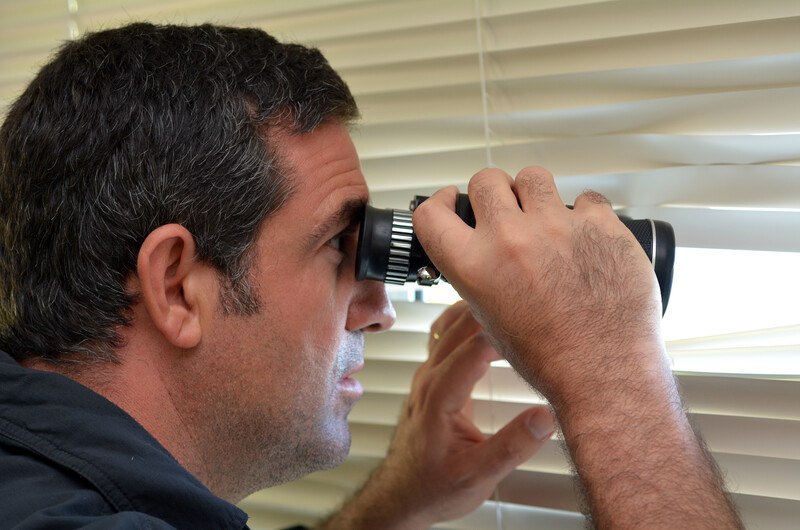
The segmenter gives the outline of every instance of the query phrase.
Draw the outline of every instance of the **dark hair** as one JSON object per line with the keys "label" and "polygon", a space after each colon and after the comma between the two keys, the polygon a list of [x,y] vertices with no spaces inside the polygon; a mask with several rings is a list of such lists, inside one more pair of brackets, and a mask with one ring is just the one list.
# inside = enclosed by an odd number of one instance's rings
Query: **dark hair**
{"label": "dark hair", "polygon": [[324,121],[337,120],[345,125],[359,114],[350,91],[318,50],[279,42],[261,30],[212,26],[161,26],[137,23],[120,28],[94,33],[64,45],[12,106],[0,131],[0,347],[18,359],[38,357],[57,362],[68,353],[67,358],[115,360],[114,351],[120,344],[119,327],[128,324],[135,293],[126,292],[126,281],[135,270],[138,251],[146,236],[161,224],[180,223],[194,235],[200,259],[213,265],[221,275],[229,312],[250,313],[259,310],[247,284],[248,252],[264,219],[279,208],[292,191],[291,180],[279,170],[280,162],[268,139],[271,127],[287,127],[295,133],[308,133]]}

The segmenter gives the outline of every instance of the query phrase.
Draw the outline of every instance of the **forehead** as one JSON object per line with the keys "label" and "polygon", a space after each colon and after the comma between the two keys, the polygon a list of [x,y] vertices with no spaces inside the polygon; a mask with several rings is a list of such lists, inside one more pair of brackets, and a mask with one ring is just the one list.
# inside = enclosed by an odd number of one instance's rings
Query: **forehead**
{"label": "forehead", "polygon": [[304,216],[304,225],[310,227],[343,204],[356,199],[366,202],[368,198],[368,190],[354,145],[345,126],[337,123],[327,123],[321,125],[311,132],[299,135],[284,131],[276,132],[273,138],[278,151],[278,155],[294,186],[294,192],[282,210]]}

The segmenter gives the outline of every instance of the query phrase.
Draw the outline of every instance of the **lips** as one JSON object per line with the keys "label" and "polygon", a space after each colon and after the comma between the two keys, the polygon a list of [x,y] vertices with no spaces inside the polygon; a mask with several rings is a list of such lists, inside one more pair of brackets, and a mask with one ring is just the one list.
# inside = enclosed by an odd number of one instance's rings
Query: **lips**
{"label": "lips", "polygon": [[363,370],[364,366],[363,361],[353,368],[340,380],[338,385],[341,392],[357,400],[363,395],[364,391],[361,383],[352,377],[355,374]]}
{"label": "lips", "polygon": [[345,379],[349,378],[354,374],[359,372],[363,370],[364,366],[364,361],[360,362],[344,375],[343,379]]}

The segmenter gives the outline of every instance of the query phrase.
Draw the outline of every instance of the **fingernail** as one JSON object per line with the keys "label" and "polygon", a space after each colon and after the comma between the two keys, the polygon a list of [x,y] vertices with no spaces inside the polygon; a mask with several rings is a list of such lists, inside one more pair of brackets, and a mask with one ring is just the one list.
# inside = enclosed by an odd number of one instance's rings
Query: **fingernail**
{"label": "fingernail", "polygon": [[529,417],[527,424],[528,428],[536,439],[543,441],[550,439],[555,429],[555,422],[551,413],[545,409],[540,409],[537,413]]}

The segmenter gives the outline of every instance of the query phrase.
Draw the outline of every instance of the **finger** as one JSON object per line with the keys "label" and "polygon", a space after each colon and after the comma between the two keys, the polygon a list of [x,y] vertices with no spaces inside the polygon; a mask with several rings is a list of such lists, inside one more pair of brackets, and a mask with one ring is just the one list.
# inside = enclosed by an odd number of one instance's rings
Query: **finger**
{"label": "finger", "polygon": [[466,240],[471,236],[473,229],[463,222],[455,212],[455,206],[458,190],[454,185],[436,192],[421,204],[415,208],[412,218],[414,230],[426,253],[436,267],[448,277],[452,277],[453,266],[465,244]]}
{"label": "finger", "polygon": [[458,319],[451,323],[449,327],[443,328],[441,332],[433,332],[431,335],[433,343],[430,350],[430,362],[434,366],[440,363],[450,355],[459,345],[467,340],[473,335],[481,331],[482,329],[481,325],[477,322],[467,306],[460,314]]}
{"label": "finger", "polygon": [[445,309],[437,318],[431,326],[430,332],[428,336],[428,348],[429,356],[428,360],[421,365],[416,372],[412,381],[412,394],[424,382],[425,388],[428,387],[428,378],[426,374],[440,361],[436,359],[435,351],[438,355],[449,352],[445,348],[452,348],[452,337],[446,341],[444,348],[439,344],[444,337],[445,331],[451,327],[465,312],[468,312],[468,305],[465,301],[460,300]]}
{"label": "finger", "polygon": [[[474,421],[474,401],[472,398],[468,398],[460,410],[460,412],[463,416],[471,421]],[[477,431],[477,427],[476,428]]]}
{"label": "finger", "polygon": [[468,312],[468,305],[465,301],[460,300],[443,311],[437,319],[432,323],[428,339],[428,351],[432,354],[434,347],[441,347],[441,342],[446,332],[454,323],[460,319],[465,312]]}
{"label": "finger", "polygon": [[532,457],[551,437],[555,429],[555,420],[547,407],[542,406],[529,409],[520,414],[482,444],[476,450],[480,454],[475,458],[476,466],[476,472],[497,483],[504,478],[517,467]]}
{"label": "finger", "polygon": [[470,180],[468,186],[468,193],[476,221],[476,228],[486,224],[490,225],[507,213],[514,212],[519,212],[519,205],[513,187],[513,179],[505,172],[496,168],[487,168],[476,173]]}
{"label": "finger", "polygon": [[520,171],[515,180],[515,188],[522,210],[526,212],[533,212],[559,208],[561,212],[565,206],[558,193],[553,175],[544,168],[537,166],[529,166]]}
{"label": "finger", "polygon": [[491,362],[500,358],[496,351],[490,343],[485,333],[480,332],[473,335],[463,342],[438,366],[433,370],[428,389],[428,402],[434,405],[431,411],[435,410],[447,413],[457,412],[462,410],[470,396],[475,385],[488,370]]}
{"label": "finger", "polygon": [[582,210],[597,209],[614,211],[611,202],[602,194],[593,190],[586,190],[576,198],[574,205],[574,210]]}

